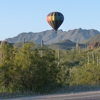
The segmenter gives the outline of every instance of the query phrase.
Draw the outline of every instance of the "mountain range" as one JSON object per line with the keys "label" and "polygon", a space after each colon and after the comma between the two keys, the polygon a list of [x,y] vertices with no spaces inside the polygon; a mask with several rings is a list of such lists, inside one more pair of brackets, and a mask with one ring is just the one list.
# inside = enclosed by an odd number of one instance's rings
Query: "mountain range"
{"label": "mountain range", "polygon": [[77,42],[75,43],[80,42],[82,42],[87,40],[88,39],[92,38],[92,37],[100,35],[100,32],[99,31],[94,29],[90,29],[86,30],[87,29],[78,28],[80,29],[67,30],[69,31],[58,30],[56,34],[54,31],[55,30],[48,30],[40,32],[30,32],[26,33],[26,32],[21,33],[16,36],[11,38],[8,38],[5,40],[11,43],[16,43],[21,42],[25,39],[26,42],[30,41],[34,41],[35,43],[40,44],[42,39],[44,42],[44,44],[48,44],[57,43],[61,41],[67,40],[67,39],[72,41],[73,42]]}
{"label": "mountain range", "polygon": [[100,34],[97,35],[89,39],[82,42],[84,44],[88,43],[89,44],[96,42],[100,42]]}

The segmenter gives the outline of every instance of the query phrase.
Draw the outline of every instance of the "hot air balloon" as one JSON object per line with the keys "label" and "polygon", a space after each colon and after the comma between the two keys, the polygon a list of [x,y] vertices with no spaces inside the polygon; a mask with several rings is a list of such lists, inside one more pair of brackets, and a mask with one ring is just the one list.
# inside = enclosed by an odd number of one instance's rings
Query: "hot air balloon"
{"label": "hot air balloon", "polygon": [[59,12],[52,12],[48,14],[47,17],[47,21],[51,27],[55,30],[55,33],[57,33],[57,31],[60,26],[63,22],[64,21],[64,17],[63,14],[62,14]]}

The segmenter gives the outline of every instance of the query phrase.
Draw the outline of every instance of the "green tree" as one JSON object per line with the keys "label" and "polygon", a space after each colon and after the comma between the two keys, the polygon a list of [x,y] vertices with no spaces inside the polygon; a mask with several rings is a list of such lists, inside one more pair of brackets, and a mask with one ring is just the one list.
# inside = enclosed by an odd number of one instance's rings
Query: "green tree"
{"label": "green tree", "polygon": [[35,91],[45,92],[47,89],[47,88],[51,89],[51,87],[54,87],[57,83],[57,76],[60,70],[59,69],[57,65],[57,62],[55,58],[55,53],[51,52],[53,51],[49,49],[46,49],[42,52],[44,52],[42,58],[39,52],[41,50],[37,49],[34,49],[34,44],[30,43],[25,43],[24,45],[19,51],[16,55],[15,57],[14,68],[15,76],[14,76],[15,78],[14,83],[14,87],[18,89],[34,90]]}
{"label": "green tree", "polygon": [[0,65],[1,74],[0,75],[0,80],[1,86],[7,87],[7,89],[10,85],[12,81],[13,67],[14,67],[13,64],[13,60],[14,56],[13,51],[13,46],[7,43],[8,44],[2,44],[1,53],[2,51],[2,61]]}

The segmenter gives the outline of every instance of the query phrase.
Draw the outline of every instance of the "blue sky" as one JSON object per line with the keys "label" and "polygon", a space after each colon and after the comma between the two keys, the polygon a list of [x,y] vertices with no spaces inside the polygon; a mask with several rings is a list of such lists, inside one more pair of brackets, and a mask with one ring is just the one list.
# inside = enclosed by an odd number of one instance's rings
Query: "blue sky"
{"label": "blue sky", "polygon": [[47,14],[54,11],[58,11],[62,13],[64,15],[64,19],[65,18],[63,23],[59,29],[61,29],[65,31],[67,31],[71,29],[81,28],[86,29],[95,29],[99,31],[100,31],[100,0],[0,0],[0,40],[4,40],[4,39],[16,36],[20,33],[25,32],[39,32],[52,29],[47,22],[46,19]]}

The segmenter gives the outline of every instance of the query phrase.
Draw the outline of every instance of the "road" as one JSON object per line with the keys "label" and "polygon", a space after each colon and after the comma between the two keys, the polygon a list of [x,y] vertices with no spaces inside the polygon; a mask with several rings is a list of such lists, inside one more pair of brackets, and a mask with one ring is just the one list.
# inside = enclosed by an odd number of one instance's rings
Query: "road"
{"label": "road", "polygon": [[51,95],[40,96],[28,97],[19,98],[11,99],[4,99],[7,100],[100,100],[100,91],[94,91],[96,92],[92,92],[78,93],[64,94],[57,94],[53,95],[55,94]]}

